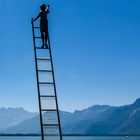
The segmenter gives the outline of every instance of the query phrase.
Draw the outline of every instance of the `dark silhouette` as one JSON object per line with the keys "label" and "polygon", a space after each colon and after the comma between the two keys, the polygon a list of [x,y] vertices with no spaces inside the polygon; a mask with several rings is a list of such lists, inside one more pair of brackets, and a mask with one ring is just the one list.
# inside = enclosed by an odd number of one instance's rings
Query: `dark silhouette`
{"label": "dark silhouette", "polygon": [[40,18],[40,30],[42,41],[42,48],[45,48],[45,45],[48,49],[48,21],[47,16],[49,12],[49,6],[48,4],[47,8],[45,4],[41,4],[40,7],[41,10],[37,16],[33,19],[32,18],[32,22],[33,22],[39,18]]}

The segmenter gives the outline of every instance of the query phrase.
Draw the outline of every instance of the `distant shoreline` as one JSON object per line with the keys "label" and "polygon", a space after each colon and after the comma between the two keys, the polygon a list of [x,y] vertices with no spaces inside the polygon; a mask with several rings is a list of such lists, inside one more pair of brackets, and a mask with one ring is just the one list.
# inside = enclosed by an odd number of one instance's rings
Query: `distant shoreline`
{"label": "distant shoreline", "polygon": [[[101,137],[105,137],[114,136],[116,137],[125,136],[123,137],[130,136],[128,137],[133,136],[140,136],[140,135],[80,135],[76,134],[78,135],[74,134],[66,134],[68,135],[65,134],[61,136],[78,136],[76,137],[83,136],[87,136],[85,137],[90,136]],[[36,134],[0,134],[0,136],[40,136],[42,135]]]}

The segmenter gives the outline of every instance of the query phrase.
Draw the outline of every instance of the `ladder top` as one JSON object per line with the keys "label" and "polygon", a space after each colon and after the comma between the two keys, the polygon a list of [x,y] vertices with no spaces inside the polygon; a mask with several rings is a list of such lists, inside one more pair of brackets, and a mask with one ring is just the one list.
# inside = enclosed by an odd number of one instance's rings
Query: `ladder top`
{"label": "ladder top", "polygon": [[35,38],[42,39],[41,37],[37,36],[33,37]]}

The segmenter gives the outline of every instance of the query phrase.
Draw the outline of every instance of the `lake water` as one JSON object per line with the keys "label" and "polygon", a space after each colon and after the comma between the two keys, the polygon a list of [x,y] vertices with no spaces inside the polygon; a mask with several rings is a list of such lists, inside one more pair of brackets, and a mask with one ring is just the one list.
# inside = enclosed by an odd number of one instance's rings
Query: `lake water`
{"label": "lake water", "polygon": [[[89,136],[88,137],[86,136],[81,136],[83,137],[79,136],[75,137],[69,136],[65,137],[63,137],[63,140],[140,140],[140,136],[130,137],[123,137],[125,136],[119,137],[120,136],[115,137],[109,136],[110,137],[107,136],[103,137],[105,136],[99,137],[95,137],[91,136],[93,137]],[[41,138],[40,137],[24,136],[25,137],[19,136],[14,137],[16,136],[0,136],[0,140],[41,140]]]}

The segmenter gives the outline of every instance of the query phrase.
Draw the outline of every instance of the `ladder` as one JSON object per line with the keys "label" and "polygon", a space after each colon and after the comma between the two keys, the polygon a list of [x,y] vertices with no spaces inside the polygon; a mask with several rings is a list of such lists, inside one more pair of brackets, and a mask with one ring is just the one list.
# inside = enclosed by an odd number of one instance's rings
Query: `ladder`
{"label": "ladder", "polygon": [[53,64],[52,57],[50,42],[49,38],[48,41],[48,48],[43,48],[39,47],[40,44],[42,40],[41,41],[41,37],[35,35],[39,33],[40,29],[39,27],[34,25],[34,23],[32,23],[32,30],[33,36],[34,50],[35,64],[36,72],[37,88],[38,94],[39,108],[40,120],[41,132],[41,136],[42,140],[62,140],[62,135],[61,130],[59,113],[58,104],[57,98],[55,81]]}

